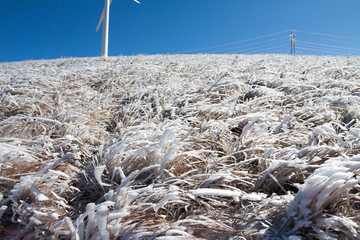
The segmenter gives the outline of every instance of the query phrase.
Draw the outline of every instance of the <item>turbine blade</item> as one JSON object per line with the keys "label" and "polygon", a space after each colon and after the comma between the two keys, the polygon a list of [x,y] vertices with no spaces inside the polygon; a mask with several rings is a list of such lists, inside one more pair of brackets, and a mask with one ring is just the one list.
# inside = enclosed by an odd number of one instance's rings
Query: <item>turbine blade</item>
{"label": "turbine blade", "polygon": [[102,14],[99,21],[97,26],[96,31],[97,32],[104,18],[105,10],[105,6],[102,12]]}
{"label": "turbine blade", "polygon": [[137,0],[133,0],[137,3],[139,4],[141,3]]}
{"label": "turbine blade", "polygon": [[[104,18],[105,11],[105,7],[104,6],[102,13],[102,14],[97,26],[96,31],[97,32]],[[112,1],[113,0],[110,0],[110,5]]]}

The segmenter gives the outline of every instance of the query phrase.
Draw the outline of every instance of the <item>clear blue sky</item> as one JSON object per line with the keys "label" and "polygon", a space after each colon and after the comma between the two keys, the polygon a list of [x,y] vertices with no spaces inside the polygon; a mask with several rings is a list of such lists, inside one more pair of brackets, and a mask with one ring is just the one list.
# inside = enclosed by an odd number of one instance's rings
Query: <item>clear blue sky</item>
{"label": "clear blue sky", "polygon": [[[269,34],[281,32],[277,34],[264,38],[223,46],[224,51],[218,48],[200,50],[188,53],[210,52],[219,53],[241,53],[241,46],[245,45],[245,53],[267,53],[263,49],[272,48],[274,53],[288,53],[290,44],[288,32],[282,32],[294,29],[305,31],[301,32],[295,32],[299,47],[304,47],[301,52],[305,54],[312,49],[320,49],[324,52],[334,50],[333,46],[340,46],[339,50],[344,51],[348,48],[360,54],[360,0],[222,0],[140,0],[140,5],[131,0],[113,0],[110,11],[109,56],[140,54],[161,54],[181,52],[250,39]],[[33,59],[49,59],[65,57],[84,57],[99,56],[101,51],[101,28],[98,33],[95,30],[103,8],[104,0],[1,0],[0,27],[0,62],[9,61],[17,61]],[[332,35],[353,37],[355,39],[310,34],[306,32],[320,33]]]}

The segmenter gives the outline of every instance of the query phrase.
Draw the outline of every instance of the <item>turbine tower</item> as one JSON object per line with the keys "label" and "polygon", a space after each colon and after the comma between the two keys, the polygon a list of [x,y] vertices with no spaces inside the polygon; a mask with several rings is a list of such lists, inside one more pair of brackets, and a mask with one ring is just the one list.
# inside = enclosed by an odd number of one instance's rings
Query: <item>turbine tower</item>
{"label": "turbine tower", "polygon": [[[112,1],[113,0],[105,0],[105,3],[104,8],[97,27],[96,29],[96,33],[97,32],[101,24],[102,23],[103,23],[102,42],[102,47],[101,54],[103,57],[107,57],[108,55],[108,44],[109,26],[109,19],[110,5]],[[139,4],[141,3],[137,0],[133,0],[136,2]]]}

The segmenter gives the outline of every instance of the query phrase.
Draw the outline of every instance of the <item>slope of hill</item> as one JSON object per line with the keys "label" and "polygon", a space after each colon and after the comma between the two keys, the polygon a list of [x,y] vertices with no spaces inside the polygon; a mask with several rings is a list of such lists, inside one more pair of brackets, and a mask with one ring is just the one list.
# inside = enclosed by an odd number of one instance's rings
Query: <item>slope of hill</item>
{"label": "slope of hill", "polygon": [[15,222],[21,231],[18,235],[41,239],[255,239],[288,237],[292,239],[360,239],[360,193],[359,189],[360,147],[360,58],[274,55],[155,55],[107,58],[65,59],[8,63],[0,63],[0,214],[3,227]]}

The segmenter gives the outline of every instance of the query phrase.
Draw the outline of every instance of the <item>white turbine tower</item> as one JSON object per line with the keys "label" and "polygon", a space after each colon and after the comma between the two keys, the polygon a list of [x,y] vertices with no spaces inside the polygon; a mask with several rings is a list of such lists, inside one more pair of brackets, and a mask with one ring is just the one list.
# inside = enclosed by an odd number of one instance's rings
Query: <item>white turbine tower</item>
{"label": "white turbine tower", "polygon": [[[109,19],[110,3],[111,5],[112,0],[105,0],[105,3],[103,11],[97,27],[96,30],[97,32],[102,22],[103,22],[102,42],[102,49],[101,54],[103,57],[107,57],[108,55],[108,41],[109,23]],[[136,2],[139,4],[141,3],[137,0],[133,0]]]}

